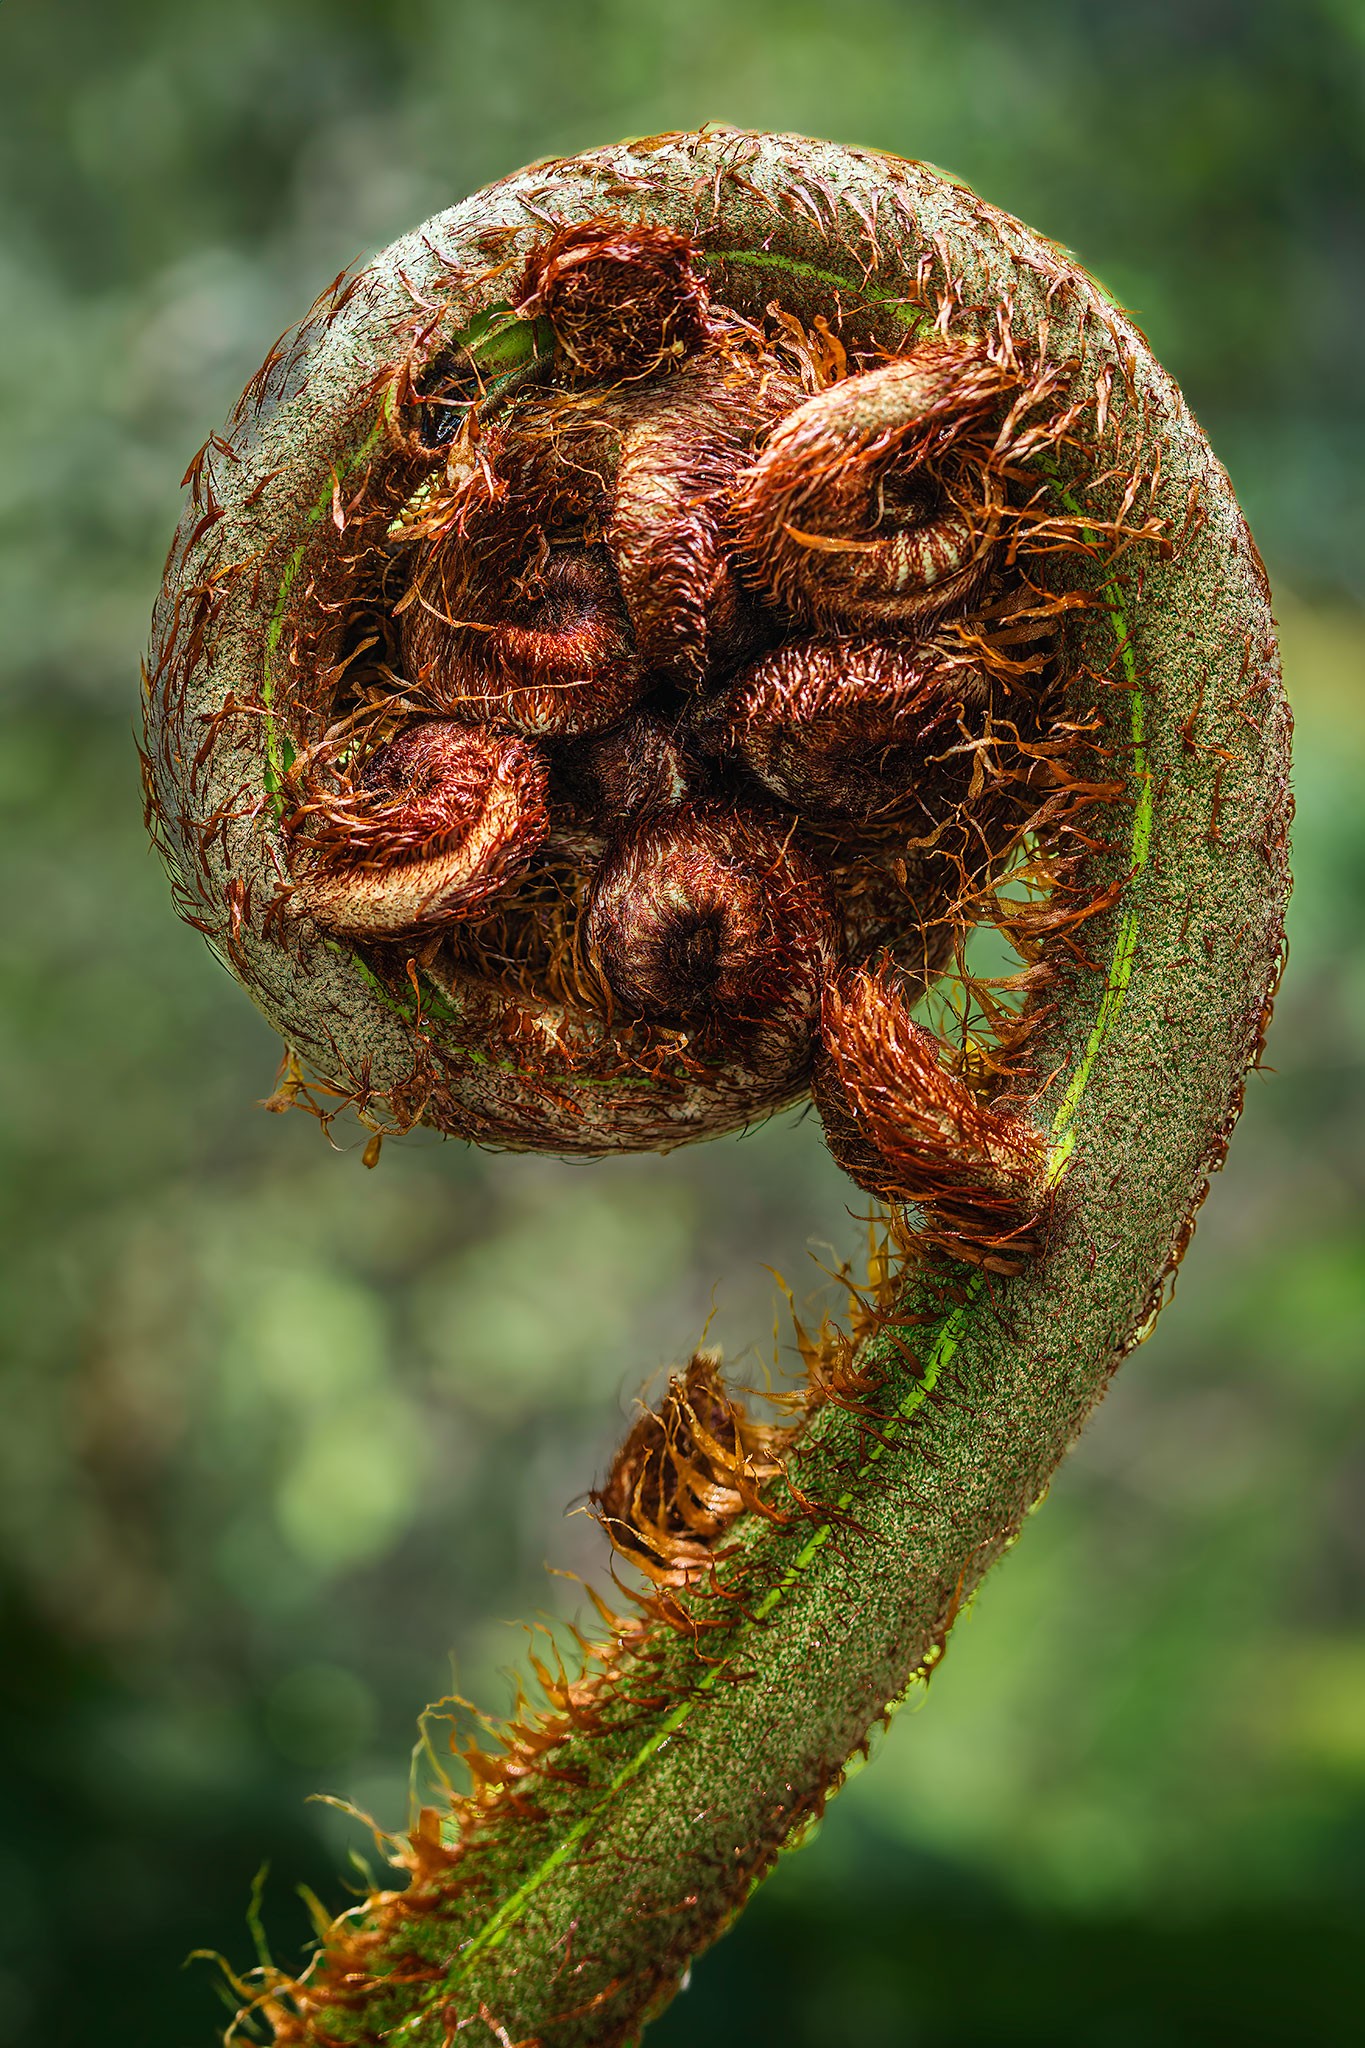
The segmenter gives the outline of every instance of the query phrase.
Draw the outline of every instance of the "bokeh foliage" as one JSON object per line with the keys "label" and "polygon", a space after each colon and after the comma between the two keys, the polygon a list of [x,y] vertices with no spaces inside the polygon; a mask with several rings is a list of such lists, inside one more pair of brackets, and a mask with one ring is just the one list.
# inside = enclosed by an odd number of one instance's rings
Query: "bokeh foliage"
{"label": "bokeh foliage", "polygon": [[1300,731],[1294,955],[1269,1058],[1167,1314],[954,1642],[932,1685],[650,2038],[898,2043],[1336,2042],[1348,2028],[1346,1921],[1365,1874],[1365,1548],[1358,1519],[1365,1307],[1365,695],[1362,330],[1365,13],[1355,0],[1135,0],[1125,7],[948,0],[694,0],[685,8],[543,0],[242,0],[214,10],[143,0],[0,11],[0,661],[4,674],[3,1324],[7,1356],[0,1492],[5,1612],[0,2038],[177,2048],[213,2036],[211,1977],[178,1966],[196,1944],[248,1959],[247,1894],[266,1858],[265,1932],[289,1956],[308,1936],[299,1883],[340,1902],[337,1873],[364,1831],[306,1795],[324,1788],[398,1824],[417,1710],[452,1685],[497,1709],[522,1637],[500,1617],[572,1610],[572,1589],[540,1567],[601,1571],[592,1529],[563,1510],[596,1473],[640,1386],[708,1330],[753,1380],[771,1363],[777,1266],[805,1297],[860,1239],[847,1188],[799,1118],[670,1159],[571,1167],[413,1141],[364,1172],[355,1135],[261,1115],[277,1057],[270,1033],[171,913],[138,821],[131,733],[137,659],[185,464],[276,335],[344,263],[525,159],[710,117],[828,134],[937,160],[1077,251],[1139,315],[1230,465],[1275,577]]}

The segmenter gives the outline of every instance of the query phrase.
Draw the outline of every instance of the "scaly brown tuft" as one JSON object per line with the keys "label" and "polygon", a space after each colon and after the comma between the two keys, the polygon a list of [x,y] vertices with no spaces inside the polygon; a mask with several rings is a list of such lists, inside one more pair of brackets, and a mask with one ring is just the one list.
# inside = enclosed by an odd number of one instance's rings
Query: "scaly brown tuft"
{"label": "scaly brown tuft", "polygon": [[617,1452],[607,1479],[590,1494],[594,1511],[621,1558],[640,1569],[655,1586],[684,1586],[713,1569],[725,1531],[745,1508],[772,1515],[760,1489],[782,1469],[782,1455],[795,1433],[792,1427],[755,1421],[724,1385],[713,1354],[697,1352],[682,1375],[673,1375],[658,1409],[644,1409]]}
{"label": "scaly brown tuft", "polygon": [[949,1065],[950,1051],[912,1018],[893,970],[865,970],[827,982],[824,994],[824,1059],[814,1083],[831,1148],[850,1177],[879,1197],[918,1205],[927,1215],[926,1237],[955,1256],[998,1272],[1012,1272],[1039,1249],[1047,1198],[1043,1183],[1045,1141],[1026,1119],[991,1108]]}
{"label": "scaly brown tuft", "polygon": [[664,227],[597,220],[565,225],[529,256],[515,308],[523,318],[547,317],[559,346],[582,378],[644,377],[700,347],[708,335],[709,289],[698,263],[698,249],[688,236]]}

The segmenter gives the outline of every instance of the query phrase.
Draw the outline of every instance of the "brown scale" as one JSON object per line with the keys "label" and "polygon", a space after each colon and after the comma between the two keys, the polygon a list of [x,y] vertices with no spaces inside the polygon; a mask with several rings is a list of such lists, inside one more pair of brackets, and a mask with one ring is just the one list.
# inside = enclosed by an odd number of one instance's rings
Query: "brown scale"
{"label": "brown scale", "polygon": [[509,994],[524,1000],[547,999],[567,1010],[591,1010],[599,996],[593,975],[583,962],[580,940],[587,884],[579,862],[544,851],[533,857],[521,878],[475,916],[452,928],[436,961],[439,969],[482,975]]}
{"label": "brown scale", "polygon": [[841,920],[844,960],[855,966],[881,955],[891,956],[918,999],[952,960],[960,932],[960,919],[954,915],[955,892],[951,878],[927,864],[866,848],[851,850],[843,843],[830,843],[821,836],[807,832],[804,840],[829,880]]}
{"label": "brown scale", "polygon": [[822,1053],[813,1090],[833,1153],[850,1177],[874,1195],[918,1203],[931,1214],[930,1236],[953,1254],[1007,1273],[1039,1249],[1046,1142],[1026,1120],[993,1109],[945,1063],[945,1047],[914,1020],[894,972],[864,969],[829,979],[824,989]]}

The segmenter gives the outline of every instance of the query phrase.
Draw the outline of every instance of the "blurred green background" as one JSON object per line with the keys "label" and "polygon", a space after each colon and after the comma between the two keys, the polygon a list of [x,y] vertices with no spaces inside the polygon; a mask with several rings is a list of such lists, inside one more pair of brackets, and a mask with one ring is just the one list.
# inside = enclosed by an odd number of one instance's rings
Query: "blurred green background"
{"label": "blurred green background", "polygon": [[356,1825],[307,1795],[325,1789],[399,1824],[417,1711],[451,1684],[500,1709],[522,1636],[506,1618],[572,1610],[572,1591],[541,1568],[601,1569],[594,1530],[565,1507],[593,1479],[641,1384],[710,1331],[751,1374],[772,1351],[775,1265],[807,1296],[859,1233],[813,1123],[792,1119],[689,1155],[588,1167],[391,1144],[373,1175],[303,1118],[261,1115],[277,1058],[270,1032],[172,913],[141,831],[132,740],[137,661],[186,462],[275,338],[342,265],[523,160],[707,118],[826,134],[937,161],[1080,254],[1139,315],[1233,472],[1274,577],[1300,734],[1294,950],[1269,1055],[1169,1310],[953,1644],[934,1686],[694,1976],[651,2043],[1332,2043],[1355,2035],[1350,1930],[1365,1873],[1365,1454],[1365,818],[1365,397],[1365,10],[1354,0],[974,0],[694,0],[670,9],[622,0],[242,0],[212,8],[170,0],[11,0],[0,9],[0,665],[5,670],[3,1024],[3,1667],[0,2040],[194,2048],[223,2022],[210,1967],[180,1968],[195,1945],[248,1961],[247,1893],[266,1859],[265,1928],[286,1959],[308,1938],[300,1883],[338,1905]]}

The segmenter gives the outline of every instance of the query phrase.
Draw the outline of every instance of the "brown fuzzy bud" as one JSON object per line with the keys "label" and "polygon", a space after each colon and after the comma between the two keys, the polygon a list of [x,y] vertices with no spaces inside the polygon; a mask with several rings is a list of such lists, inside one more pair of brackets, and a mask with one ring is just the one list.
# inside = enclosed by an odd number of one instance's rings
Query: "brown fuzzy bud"
{"label": "brown fuzzy bud", "polygon": [[949,1049],[913,1019],[893,972],[861,969],[828,981],[823,998],[823,1057],[814,1088],[831,1149],[849,1176],[878,1197],[917,1204],[927,1212],[929,1237],[955,1255],[1000,1271],[1012,1271],[1040,1248],[1039,1220],[1044,1203],[1045,1140],[1026,1120],[991,1109],[946,1063]]}
{"label": "brown fuzzy bud", "polygon": [[953,742],[964,696],[984,692],[984,680],[969,670],[949,668],[928,649],[872,642],[794,642],[764,657],[733,685],[710,722],[708,736],[717,749],[739,757],[767,789],[813,819],[867,822],[905,816],[915,805],[924,811],[935,780],[933,762]]}
{"label": "brown fuzzy bud", "polygon": [[296,822],[296,843],[312,853],[299,869],[290,909],[344,935],[377,938],[413,933],[470,915],[515,879],[547,835],[547,771],[538,754],[523,741],[450,723],[427,723],[412,728],[371,757],[350,799],[312,810]]}
{"label": "brown fuzzy bud", "polygon": [[708,804],[649,818],[614,844],[596,878],[588,927],[589,941],[617,998],[633,1014],[653,1020],[729,1033],[769,1027],[809,1043],[818,1022],[820,988],[834,951],[834,923],[825,882],[782,825],[747,810]]}
{"label": "brown fuzzy bud", "polygon": [[[383,1090],[399,1125],[419,1117],[483,1142],[587,1153],[669,1145],[740,1125],[794,1100],[811,1082],[825,975],[884,951],[918,990],[947,970],[1026,838],[1056,849],[1065,821],[1085,800],[1058,767],[1087,728],[1065,703],[1079,670],[1052,652],[1071,595],[1038,590],[1029,551],[1091,548],[1098,511],[1062,516],[1038,456],[1074,444],[1078,411],[1062,369],[1039,364],[1002,314],[982,339],[958,338],[962,310],[924,301],[891,360],[878,321],[812,275],[770,300],[685,233],[600,217],[517,231],[525,271],[511,317],[500,267],[478,284],[467,324],[414,354],[393,389],[408,392],[305,522],[266,628],[262,816],[278,836],[266,887],[230,898],[228,947],[288,952],[294,1040],[360,1102]],[[364,995],[337,1001],[356,1029],[313,1028],[303,994],[351,971]],[[824,1091],[837,1134],[849,1117],[833,1078]],[[356,943],[314,947],[308,919]],[[1004,1020],[1000,1044],[1022,1049],[1028,1025]]]}
{"label": "brown fuzzy bud", "polygon": [[798,616],[864,627],[905,626],[963,603],[984,578],[998,509],[980,498],[979,465],[970,458],[970,433],[1001,413],[1018,379],[971,345],[925,341],[905,358],[830,385],[783,419],[738,487],[734,509],[737,538],[757,588]]}
{"label": "brown fuzzy bud", "polygon": [[709,296],[705,279],[697,267],[698,251],[688,236],[664,227],[597,221],[567,224],[530,256],[522,279],[517,310],[522,317],[548,317],[558,346],[584,378],[644,376],[699,347],[707,337]]}
{"label": "brown fuzzy bud", "polygon": [[474,620],[454,615],[421,596],[404,614],[402,660],[412,686],[444,713],[464,719],[481,719],[528,734],[573,734],[605,731],[633,707],[644,691],[643,668],[634,647],[611,566],[600,551],[577,548],[554,551],[521,597],[477,605]]}
{"label": "brown fuzzy bud", "polygon": [[732,667],[752,638],[745,600],[727,553],[725,528],[733,485],[760,431],[799,399],[799,388],[771,364],[715,365],[699,362],[640,400],[622,435],[609,539],[638,648],[653,669],[686,685],[702,681],[720,662]]}
{"label": "brown fuzzy bud", "polygon": [[673,730],[658,717],[643,713],[604,736],[561,751],[561,782],[570,800],[603,830],[610,831],[645,810],[664,810],[684,801],[696,777],[696,763],[689,761]]}

